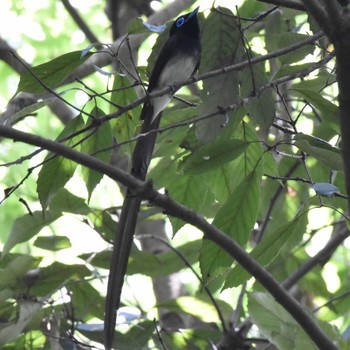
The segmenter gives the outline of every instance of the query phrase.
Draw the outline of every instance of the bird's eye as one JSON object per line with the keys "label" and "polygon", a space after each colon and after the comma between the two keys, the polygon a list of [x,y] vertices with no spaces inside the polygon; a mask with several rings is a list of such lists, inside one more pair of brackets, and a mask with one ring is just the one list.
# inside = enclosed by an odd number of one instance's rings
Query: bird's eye
{"label": "bird's eye", "polygon": [[181,27],[184,23],[185,21],[183,17],[181,17],[177,19],[176,24],[177,28]]}

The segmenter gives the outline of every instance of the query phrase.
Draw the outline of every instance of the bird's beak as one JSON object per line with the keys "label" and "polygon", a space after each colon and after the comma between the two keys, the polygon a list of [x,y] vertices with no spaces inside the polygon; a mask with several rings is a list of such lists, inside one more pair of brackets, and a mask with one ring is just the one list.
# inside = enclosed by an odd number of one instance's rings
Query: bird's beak
{"label": "bird's beak", "polygon": [[190,18],[197,15],[199,10],[199,5],[196,9],[191,12],[189,18]]}

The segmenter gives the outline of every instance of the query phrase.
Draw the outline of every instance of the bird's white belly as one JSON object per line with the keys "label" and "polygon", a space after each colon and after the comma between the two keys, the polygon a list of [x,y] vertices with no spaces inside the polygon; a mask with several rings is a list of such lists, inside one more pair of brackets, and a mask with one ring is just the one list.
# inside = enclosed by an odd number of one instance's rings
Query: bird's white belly
{"label": "bird's white belly", "polygon": [[196,65],[196,59],[190,56],[184,56],[180,57],[175,55],[167,64],[168,69],[164,69],[161,74],[159,78],[159,83],[158,85],[160,88],[189,78],[193,72]]}
{"label": "bird's white belly", "polygon": [[[170,60],[167,64],[168,69],[164,69],[159,78],[159,83],[158,87],[161,88],[188,79],[192,74],[194,70],[196,65],[196,61],[193,57],[187,56],[180,57],[176,56]],[[170,101],[172,96],[173,95],[167,94],[162,96],[153,98],[152,103],[154,109],[153,114],[153,119],[162,111],[163,111]]]}

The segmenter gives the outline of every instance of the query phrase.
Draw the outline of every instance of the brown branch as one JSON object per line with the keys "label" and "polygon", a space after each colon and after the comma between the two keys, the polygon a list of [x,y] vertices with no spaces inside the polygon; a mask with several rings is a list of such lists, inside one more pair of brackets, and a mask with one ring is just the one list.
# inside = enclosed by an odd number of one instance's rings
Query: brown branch
{"label": "brown branch", "polygon": [[346,225],[344,223],[342,227],[337,230],[329,240],[325,247],[319,251],[316,255],[312,257],[303,264],[295,271],[290,275],[282,282],[282,286],[287,289],[289,289],[294,285],[304,276],[318,264],[324,264],[326,260],[328,260],[336,249],[343,243],[345,239],[349,237],[350,233]]}
{"label": "brown branch", "polygon": [[337,350],[337,346],[328,337],[313,319],[293,297],[289,295],[285,289],[279,284],[269,272],[247,254],[236,242],[231,239],[220,230],[206,221],[206,219],[194,211],[180,204],[173,200],[166,194],[162,194],[155,190],[151,184],[136,179],[128,173],[110,165],[96,158],[77,151],[57,142],[46,139],[5,126],[0,126],[0,136],[29,144],[46,149],[69,159],[89,168],[104,174],[112,179],[121,183],[131,189],[134,193],[142,198],[147,199],[156,205],[164,209],[167,214],[179,218],[201,230],[207,238],[213,241],[229,254],[245,269],[263,285],[266,289],[275,299],[300,325],[314,342],[321,350]]}
{"label": "brown branch", "polygon": [[270,4],[288,8],[297,10],[301,11],[305,11],[305,6],[304,8],[303,4],[298,1],[292,0],[256,0],[258,1]]}
{"label": "brown branch", "polygon": [[99,41],[98,39],[87,24],[85,22],[76,9],[70,4],[69,0],[61,0],[65,8],[77,25],[85,35],[90,42],[93,43],[98,43]]}
{"label": "brown branch", "polygon": [[324,8],[320,3],[318,0],[301,0],[307,12],[313,16],[318,24],[323,30],[327,35],[329,38],[332,33],[332,29],[331,25],[329,21],[329,18]]}

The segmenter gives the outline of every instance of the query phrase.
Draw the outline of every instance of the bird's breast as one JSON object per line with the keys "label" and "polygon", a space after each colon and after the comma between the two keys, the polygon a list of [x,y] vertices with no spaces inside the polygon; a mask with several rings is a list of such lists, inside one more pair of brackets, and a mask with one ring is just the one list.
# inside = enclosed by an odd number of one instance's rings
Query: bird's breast
{"label": "bird's breast", "polygon": [[159,79],[159,83],[158,87],[162,88],[162,87],[173,84],[187,79],[191,76],[195,69],[198,61],[197,58],[192,55],[178,54],[171,58],[161,73]]}

